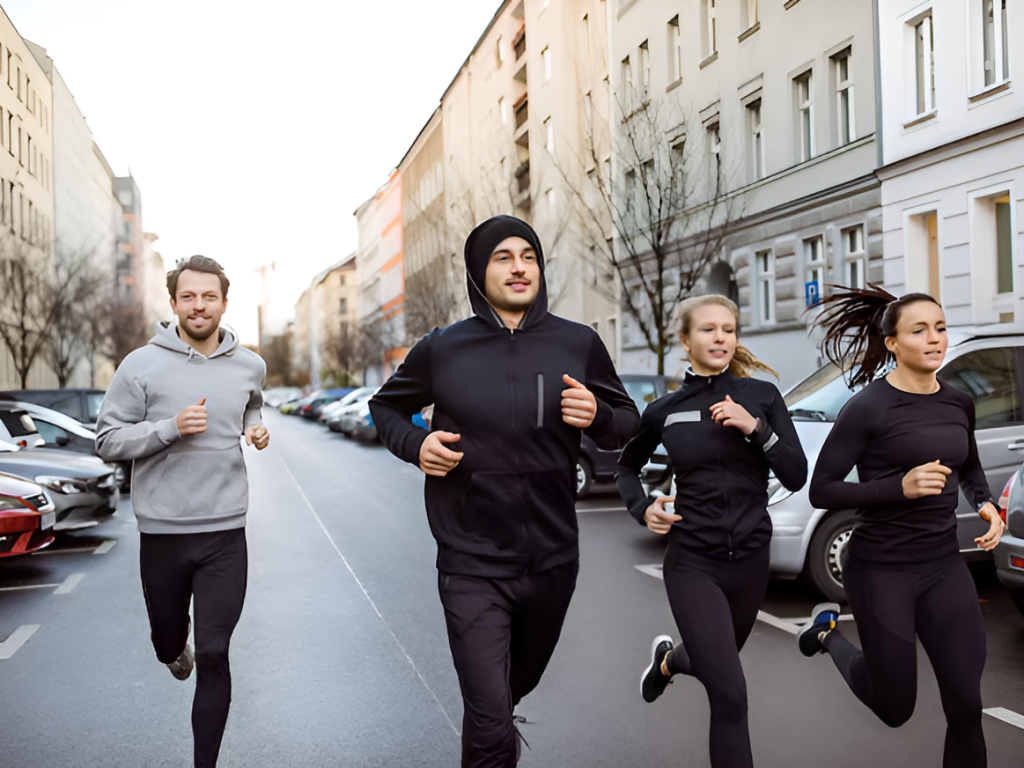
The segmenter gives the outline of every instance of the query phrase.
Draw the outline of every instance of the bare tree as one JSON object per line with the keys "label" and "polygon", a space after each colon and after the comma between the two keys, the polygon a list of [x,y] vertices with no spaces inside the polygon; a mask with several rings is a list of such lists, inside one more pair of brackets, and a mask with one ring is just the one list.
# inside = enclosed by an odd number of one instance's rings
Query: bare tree
{"label": "bare tree", "polygon": [[109,294],[111,297],[98,315],[93,330],[96,348],[118,367],[131,352],[145,345],[152,335],[152,329],[146,319],[142,306],[132,300],[123,292],[115,290]]}
{"label": "bare tree", "polygon": [[321,380],[338,387],[350,387],[355,380],[355,371],[359,368],[361,350],[359,330],[343,320],[336,326],[325,327],[321,334],[321,358],[324,363],[321,373]]}
{"label": "bare tree", "polygon": [[[588,244],[602,265],[594,265],[599,274],[602,266],[617,276],[622,288],[621,303],[639,330],[648,349],[657,357],[659,374],[664,374],[665,358],[673,343],[675,312],[680,302],[697,291],[709,268],[721,255],[725,239],[737,217],[736,200],[725,193],[725,176],[716,127],[701,127],[688,142],[690,122],[673,106],[648,99],[633,110],[621,109],[625,117],[615,125],[614,162],[621,171],[622,187],[613,186],[610,167],[599,156],[593,125],[579,157],[555,163],[568,189],[572,191]],[[712,147],[704,152],[704,133]],[[595,279],[595,288],[603,284]]]}
{"label": "bare tree", "polygon": [[58,242],[54,282],[45,303],[51,304],[54,318],[51,330],[44,347],[44,357],[57,378],[59,387],[66,387],[82,359],[91,359],[97,350],[94,328],[95,320],[104,310],[105,299],[114,275],[105,273],[97,266],[93,251],[65,253]]}
{"label": "bare tree", "polygon": [[261,348],[260,353],[267,365],[266,387],[294,386],[295,381],[291,351],[291,339],[289,333],[284,333],[269,338]]}

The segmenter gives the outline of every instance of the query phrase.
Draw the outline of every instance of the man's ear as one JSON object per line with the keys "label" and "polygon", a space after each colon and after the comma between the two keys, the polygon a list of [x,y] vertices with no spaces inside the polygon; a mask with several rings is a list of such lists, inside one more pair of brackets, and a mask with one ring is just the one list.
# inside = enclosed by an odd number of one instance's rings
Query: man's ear
{"label": "man's ear", "polygon": [[172,298],[169,299],[170,307],[173,309],[171,310],[176,312],[176,299],[172,297]]}

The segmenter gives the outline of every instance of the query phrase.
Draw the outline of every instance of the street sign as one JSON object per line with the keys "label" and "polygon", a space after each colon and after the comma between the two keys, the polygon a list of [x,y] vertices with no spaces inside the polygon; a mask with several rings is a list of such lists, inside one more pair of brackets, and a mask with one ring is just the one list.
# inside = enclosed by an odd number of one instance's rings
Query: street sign
{"label": "street sign", "polygon": [[805,303],[808,308],[816,304],[820,298],[820,287],[818,281],[814,280],[805,283]]}

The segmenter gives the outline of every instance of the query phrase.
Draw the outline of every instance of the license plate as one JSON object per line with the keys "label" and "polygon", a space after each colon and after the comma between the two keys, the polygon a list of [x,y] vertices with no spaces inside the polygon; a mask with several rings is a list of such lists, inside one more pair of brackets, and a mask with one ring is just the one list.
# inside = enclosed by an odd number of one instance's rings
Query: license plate
{"label": "license plate", "polygon": [[56,521],[56,511],[50,511],[52,512],[43,513],[41,517],[41,522],[40,529],[45,530],[54,526]]}

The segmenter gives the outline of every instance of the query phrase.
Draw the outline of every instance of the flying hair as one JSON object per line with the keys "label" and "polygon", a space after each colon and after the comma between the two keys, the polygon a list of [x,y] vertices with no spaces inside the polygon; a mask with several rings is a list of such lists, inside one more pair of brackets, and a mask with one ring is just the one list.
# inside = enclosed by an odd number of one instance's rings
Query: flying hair
{"label": "flying hair", "polygon": [[851,387],[870,383],[875,377],[893,358],[885,344],[885,339],[896,335],[897,324],[903,309],[911,304],[924,301],[939,304],[934,298],[925,293],[910,293],[898,298],[876,283],[869,283],[867,288],[852,288],[841,286],[833,286],[837,291],[822,299],[814,306],[825,307],[815,320],[815,324],[823,328],[825,334],[820,348],[828,360],[845,372],[856,370],[848,380]]}
{"label": "flying hair", "polygon": [[[727,297],[717,294],[709,294],[688,298],[681,302],[676,311],[676,320],[681,338],[690,335],[693,313],[699,308],[712,305],[721,306],[729,310],[733,316],[737,330],[740,324],[740,314],[739,309],[735,303]],[[730,372],[735,376],[749,379],[754,371],[762,371],[779,378],[779,374],[773,369],[762,362],[746,348],[738,343],[729,368]]]}

